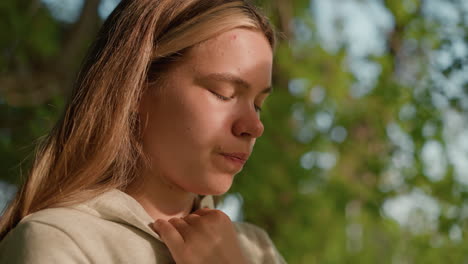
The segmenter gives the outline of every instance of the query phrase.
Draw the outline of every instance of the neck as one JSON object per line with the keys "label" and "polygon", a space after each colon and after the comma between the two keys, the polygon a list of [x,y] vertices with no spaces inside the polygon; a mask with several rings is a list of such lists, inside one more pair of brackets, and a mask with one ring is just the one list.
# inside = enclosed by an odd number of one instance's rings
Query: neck
{"label": "neck", "polygon": [[191,213],[196,196],[196,194],[183,190],[178,186],[170,182],[159,174],[151,173],[144,173],[140,179],[145,179],[138,182],[134,181],[128,187],[125,192],[131,196],[140,203],[147,213],[155,220],[159,219],[168,220],[174,217],[183,217]]}

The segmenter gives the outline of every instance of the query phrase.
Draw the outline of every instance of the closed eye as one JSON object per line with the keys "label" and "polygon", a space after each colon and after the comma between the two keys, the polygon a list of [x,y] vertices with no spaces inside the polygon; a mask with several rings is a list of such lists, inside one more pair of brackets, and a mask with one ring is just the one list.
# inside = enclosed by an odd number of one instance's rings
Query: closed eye
{"label": "closed eye", "polygon": [[[223,101],[228,101],[234,97],[226,97],[216,93],[210,90],[210,92],[214,95],[219,99]],[[254,105],[256,112],[261,112],[262,110],[262,108],[254,104]]]}
{"label": "closed eye", "polygon": [[229,97],[226,97],[216,93],[212,91],[210,91],[210,92],[220,99],[224,101],[227,101],[232,98]]}

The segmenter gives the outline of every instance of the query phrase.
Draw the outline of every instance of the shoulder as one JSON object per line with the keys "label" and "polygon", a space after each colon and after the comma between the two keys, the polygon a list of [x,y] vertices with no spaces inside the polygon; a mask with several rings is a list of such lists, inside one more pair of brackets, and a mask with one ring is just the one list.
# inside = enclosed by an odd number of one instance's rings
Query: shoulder
{"label": "shoulder", "polygon": [[86,221],[89,216],[77,210],[72,207],[60,207],[58,208],[49,208],[41,210],[26,216],[20,221],[19,225],[26,223],[38,223],[47,224],[53,226],[57,226],[57,227],[85,220]]}
{"label": "shoulder", "polygon": [[251,223],[245,222],[233,222],[237,232],[238,232],[239,238],[241,245],[249,256],[249,258],[257,260],[254,263],[263,263],[282,264],[286,263],[284,259],[277,249],[266,231],[262,228],[258,226]]}
{"label": "shoulder", "polygon": [[94,222],[96,218],[85,214],[75,209],[66,207],[59,208],[49,208],[38,211],[26,216],[19,222],[17,226],[8,233],[4,240],[10,237],[15,240],[24,236],[27,240],[23,239],[28,246],[32,246],[33,241],[38,243],[46,241],[48,245],[53,244],[59,244],[66,240],[74,241],[76,234],[84,231],[82,227],[85,225],[89,226]]}
{"label": "shoulder", "polygon": [[61,209],[47,209],[33,214],[25,218],[13,229],[6,236],[0,243],[0,263],[88,263],[87,259],[80,248],[75,242],[72,236],[62,228],[60,224],[55,222],[64,220],[60,216],[58,220],[51,220],[51,217],[62,211]]}

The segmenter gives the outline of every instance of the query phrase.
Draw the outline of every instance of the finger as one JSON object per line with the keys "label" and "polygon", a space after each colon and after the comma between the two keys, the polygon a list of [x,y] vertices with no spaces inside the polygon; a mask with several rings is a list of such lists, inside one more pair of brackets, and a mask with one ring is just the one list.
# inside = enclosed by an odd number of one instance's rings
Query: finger
{"label": "finger", "polygon": [[229,219],[229,218],[223,211],[216,209],[202,208],[192,213],[194,214],[202,216],[206,216],[206,217],[220,220],[223,219]]}
{"label": "finger", "polygon": [[201,208],[199,209],[198,209],[191,214],[193,214],[201,216],[206,215],[210,213],[216,209],[205,208]]}
{"label": "finger", "polygon": [[186,221],[184,222],[186,222],[190,225],[192,225],[198,221],[201,216],[196,214],[189,214],[182,218]]}
{"label": "finger", "polygon": [[176,217],[172,218],[168,221],[168,222],[174,226],[185,241],[186,241],[188,233],[190,228],[188,223],[183,219]]}
{"label": "finger", "polygon": [[196,219],[200,218],[200,215],[191,213],[192,214],[189,214],[182,218],[185,220],[190,219]]}
{"label": "finger", "polygon": [[177,230],[172,224],[166,221],[158,219],[157,221],[153,223],[153,227],[157,231],[161,238],[168,247],[173,255],[176,255],[179,251],[179,249],[182,249],[184,244],[184,240],[180,233]]}

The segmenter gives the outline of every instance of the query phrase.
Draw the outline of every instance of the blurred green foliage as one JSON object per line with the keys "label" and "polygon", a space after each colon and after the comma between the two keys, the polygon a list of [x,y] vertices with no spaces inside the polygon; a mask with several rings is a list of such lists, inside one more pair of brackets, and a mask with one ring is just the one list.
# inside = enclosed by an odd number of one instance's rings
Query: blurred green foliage
{"label": "blurred green foliage", "polygon": [[[391,19],[389,26],[377,29],[379,39],[369,39],[364,41],[380,41],[384,50],[355,57],[349,38],[367,28],[355,28],[351,35],[345,31],[351,19],[358,19],[365,13],[353,13],[349,16],[338,16],[327,29],[335,38],[328,42],[324,40],[319,16],[330,16],[330,10],[324,10],[323,1],[274,0],[257,2],[271,18],[281,34],[280,42],[275,56],[274,91],[261,115],[266,128],[264,135],[258,140],[251,160],[237,177],[230,193],[240,193],[243,198],[245,219],[265,228],[289,263],[468,263],[468,244],[465,240],[468,221],[468,172],[463,169],[468,157],[467,129],[468,91],[467,69],[468,57],[468,7],[464,0],[421,0],[375,1],[371,0],[327,1],[334,11],[353,4],[364,10],[379,6]],[[86,0],[77,22],[71,23],[57,20],[42,2],[31,0],[5,0],[0,3],[0,47],[2,59],[0,63],[0,160],[1,180],[19,184],[21,171],[27,170],[35,141],[52,127],[60,114],[83,55],[101,21],[98,16],[99,0]],[[365,84],[359,74],[373,72],[369,65],[378,69],[373,82]]]}

